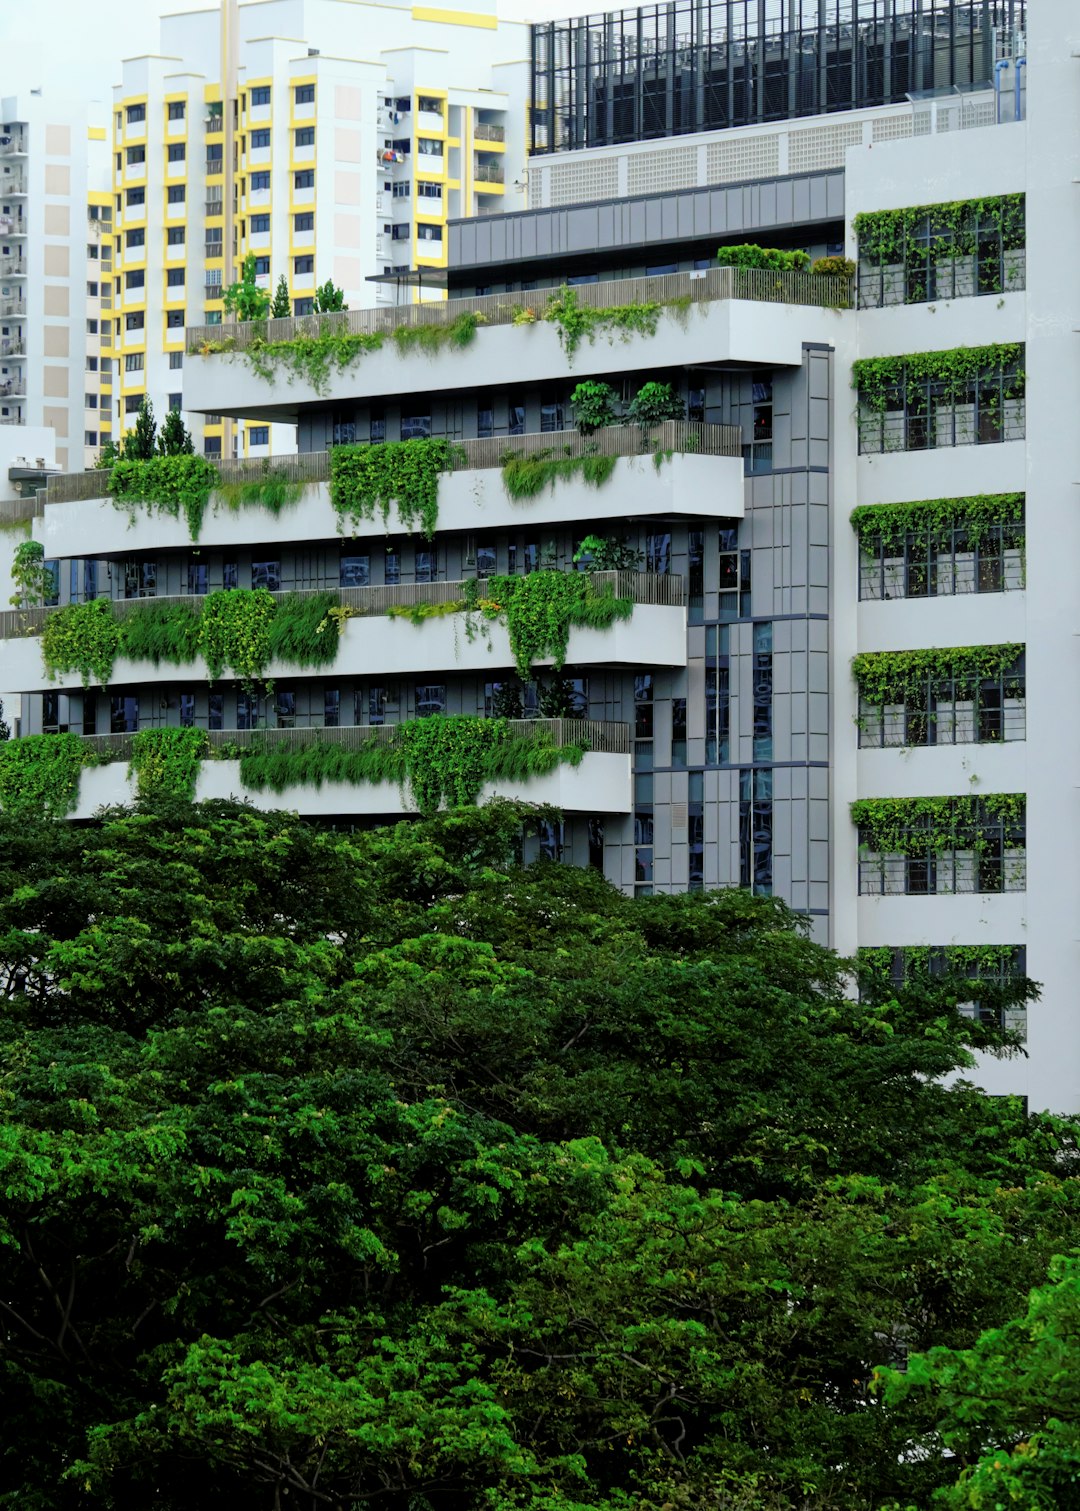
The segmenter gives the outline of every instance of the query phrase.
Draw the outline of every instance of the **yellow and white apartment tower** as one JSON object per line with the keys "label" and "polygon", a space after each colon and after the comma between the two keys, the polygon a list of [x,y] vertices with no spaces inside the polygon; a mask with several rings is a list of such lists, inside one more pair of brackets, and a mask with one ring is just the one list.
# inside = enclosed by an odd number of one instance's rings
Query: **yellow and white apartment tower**
{"label": "yellow and white apartment tower", "polygon": [[111,429],[112,231],[106,115],[90,106],[36,91],[0,98],[0,425],[27,428],[26,450],[15,441],[4,451],[35,460],[38,452],[29,440],[30,429],[51,428],[55,438],[55,462],[62,470],[91,467]]}
{"label": "yellow and white apartment tower", "polygon": [[[488,214],[523,201],[529,46],[528,26],[502,20],[481,0],[453,9],[380,0],[222,0],[222,7],[163,17],[160,54],[125,60],[115,93],[112,126],[116,256],[113,280],[113,337],[119,375],[115,391],[117,433],[130,429],[145,393],[159,416],[181,404],[185,325],[220,323],[223,291],[253,252],[259,282],[272,291],[285,275],[293,315],[310,311],[316,287],[332,279],[352,308],[397,301],[403,286],[392,275],[429,269],[436,289],[447,260],[449,219]],[[212,457],[268,455],[294,449],[292,426],[231,423],[211,414],[190,417],[197,448]]]}

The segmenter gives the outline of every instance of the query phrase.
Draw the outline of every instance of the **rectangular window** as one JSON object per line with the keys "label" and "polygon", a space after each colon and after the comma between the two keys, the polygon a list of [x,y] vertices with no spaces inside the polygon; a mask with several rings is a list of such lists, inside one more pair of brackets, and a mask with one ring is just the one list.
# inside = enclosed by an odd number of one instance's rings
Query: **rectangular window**
{"label": "rectangular window", "polygon": [[252,215],[250,221],[250,230],[252,234],[261,234],[270,232],[271,222],[270,214],[259,214],[257,215]]}
{"label": "rectangular window", "polygon": [[172,288],[182,288],[184,284],[185,272],[184,268],[169,268],[166,272],[166,279],[167,287]]}
{"label": "rectangular window", "polygon": [[139,698],[134,695],[111,696],[110,703],[110,732],[114,734],[129,733],[137,733],[139,729]]}
{"label": "rectangular window", "polygon": [[179,695],[179,710],[180,728],[190,728],[195,726],[195,709],[196,703],[194,691],[181,691]]}
{"label": "rectangular window", "polygon": [[424,156],[443,156],[443,144],[441,140],[424,137],[419,137],[417,145],[418,154]]}
{"label": "rectangular window", "polygon": [[127,189],[125,200],[127,208],[142,207],[145,203],[145,189],[141,187]]}
{"label": "rectangular window", "polygon": [[98,432],[95,430],[84,431],[84,446],[95,447],[98,443]]}
{"label": "rectangular window", "polygon": [[696,387],[689,387],[687,395],[687,417],[690,422],[701,423],[705,422],[705,388]]}
{"label": "rectangular window", "polygon": [[144,122],[146,118],[146,112],[145,105],[141,104],[130,105],[126,109],[126,117],[128,125]]}
{"label": "rectangular window", "polygon": [[222,438],[219,436],[207,436],[204,436],[203,450],[204,456],[209,459],[220,458],[222,455]]}
{"label": "rectangular window", "polygon": [[156,563],[150,559],[141,561],[129,561],[125,568],[125,598],[143,598],[156,596]]}
{"label": "rectangular window", "polygon": [[270,257],[255,257],[254,270],[256,276],[263,275],[268,275],[270,271]]}
{"label": "rectangular window", "polygon": [[350,555],[341,556],[339,566],[339,585],[343,588],[356,588],[370,586],[370,557],[366,555]]}
{"label": "rectangular window", "polygon": [[294,133],[295,141],[296,148],[315,146],[315,127],[307,126],[296,128]]}
{"label": "rectangular window", "polygon": [[258,728],[259,722],[259,699],[255,693],[240,689],[237,693],[236,706],[236,729],[241,730],[252,730]]}
{"label": "rectangular window", "polygon": [[248,434],[249,444],[253,446],[264,446],[269,444],[269,426],[254,426],[249,429]]}
{"label": "rectangular window", "polygon": [[304,169],[294,172],[294,188],[297,190],[310,189],[314,188],[315,180],[315,174],[313,169]]}
{"label": "rectangular window", "polygon": [[511,395],[508,400],[508,434],[516,435],[525,433],[526,411],[524,397],[520,395]]}
{"label": "rectangular window", "polygon": [[418,583],[429,583],[437,581],[437,554],[434,548],[418,547],[415,551],[415,560],[414,581]]}
{"label": "rectangular window", "polygon": [[144,367],[144,354],[140,353],[127,353],[124,358],[125,368],[127,372],[143,371]]}
{"label": "rectangular window", "polygon": [[95,735],[97,728],[97,695],[93,692],[85,691],[82,696],[82,734],[87,735]]}
{"label": "rectangular window", "polygon": [[446,685],[430,684],[420,684],[415,687],[415,714],[417,718],[442,715],[446,713]]}
{"label": "rectangular window", "polygon": [[181,162],[185,161],[186,155],[186,146],[182,143],[173,143],[168,145],[168,161],[171,163]]}
{"label": "rectangular window", "polygon": [[184,311],[178,310],[171,310],[166,312],[166,328],[170,329],[183,328],[185,321]]}
{"label": "rectangular window", "polygon": [[561,401],[553,401],[540,404],[541,432],[559,431],[565,428],[564,415],[564,408]]}
{"label": "rectangular window", "polygon": [[[295,215],[294,220],[294,229],[296,233],[312,232],[314,229],[314,216],[313,212],[302,212]],[[269,219],[267,216],[267,229],[269,229]]]}
{"label": "rectangular window", "polygon": [[125,233],[125,245],[127,249],[142,248],[145,244],[145,228],[137,228],[129,230]]}
{"label": "rectangular window", "polygon": [[740,867],[740,886],[752,889],[755,895],[772,895],[772,771],[765,769],[743,769],[740,773],[739,831]]}
{"label": "rectangular window", "polygon": [[185,120],[186,107],[185,102],[181,101],[175,101],[169,103],[167,108],[169,121]]}
{"label": "rectangular window", "polygon": [[687,758],[687,699],[684,697],[672,698],[671,707],[671,763],[673,767],[685,769]]}
{"label": "rectangular window", "polygon": [[208,697],[208,730],[222,730],[224,726],[224,694],[217,692],[209,692]]}
{"label": "rectangular window", "polygon": [[295,104],[304,104],[313,103],[315,99],[315,85],[310,83],[295,86],[294,92]]}
{"label": "rectangular window", "polygon": [[646,535],[646,570],[653,573],[669,574],[671,569],[671,532],[664,532]]}
{"label": "rectangular window", "polygon": [[729,758],[730,669],[729,658],[729,628],[725,625],[706,627],[705,687],[706,709],[706,763],[711,764],[728,764]]}
{"label": "rectangular window", "polygon": [[278,687],[275,694],[275,703],[274,707],[276,724],[279,729],[291,728],[295,727],[296,719],[296,705],[295,692],[290,689]]}
{"label": "rectangular window", "polygon": [[424,224],[419,224],[417,228],[417,234],[418,240],[428,242],[437,243],[441,243],[443,238],[442,227]]}
{"label": "rectangular window", "polygon": [[476,547],[475,555],[477,579],[484,580],[495,574],[497,570],[497,561],[496,548],[493,542],[480,542]]}
{"label": "rectangular window", "polygon": [[185,243],[185,228],[181,226],[167,228],[167,246],[183,246]]}
{"label": "rectangular window", "polygon": [[338,689],[326,688],[323,697],[324,708],[323,715],[323,727],[330,728],[337,728],[340,723],[340,693]]}
{"label": "rectangular window", "polygon": [[184,185],[169,185],[167,191],[167,202],[170,204],[181,204],[185,203],[186,197],[186,189]]}
{"label": "rectangular window", "polygon": [[169,370],[175,370],[182,369],[184,354],[182,351],[171,351],[168,353],[169,361]]}
{"label": "rectangular window", "polygon": [[705,540],[704,531],[692,530],[688,532],[688,570],[687,593],[688,623],[701,624],[704,620],[704,550]]}
{"label": "rectangular window", "polygon": [[704,772],[696,771],[688,775],[688,891],[702,890],[704,881]]}
{"label": "rectangular window", "polygon": [[271,134],[269,129],[259,129],[251,132],[249,142],[251,149],[255,150],[267,148],[271,145]]}
{"label": "rectangular window", "polygon": [[772,625],[768,623],[758,623],[753,626],[753,761],[771,761],[773,757],[773,690]]}
{"label": "rectangular window", "polygon": [[399,585],[401,580],[401,558],[400,553],[395,547],[387,547],[384,554],[384,582],[388,585]]}
{"label": "rectangular window", "polygon": [[294,258],[294,274],[299,275],[314,274],[314,259],[313,255],[301,255]]}
{"label": "rectangular window", "polygon": [[477,432],[478,438],[488,438],[494,436],[494,409],[488,405],[477,407]]}
{"label": "rectangular window", "polygon": [[261,587],[274,591],[280,591],[281,585],[280,561],[266,561],[262,562],[252,562],[251,571],[251,585],[253,589]]}
{"label": "rectangular window", "polygon": [[249,97],[249,103],[253,106],[263,106],[271,104],[271,86],[255,86],[250,90]]}
{"label": "rectangular window", "polygon": [[431,415],[403,415],[401,421],[401,428],[400,432],[402,440],[430,437],[431,433]]}
{"label": "rectangular window", "polygon": [[251,173],[249,180],[249,189],[253,192],[264,192],[270,189],[271,176],[269,171],[256,171]]}
{"label": "rectangular window", "polygon": [[98,335],[99,324],[97,319],[87,319],[86,324],[86,328],[87,334]]}
{"label": "rectangular window", "polygon": [[136,166],[145,164],[146,158],[146,150],[144,146],[133,146],[126,149],[126,163],[130,166]]}
{"label": "rectangular window", "polygon": [[202,596],[208,593],[208,567],[206,563],[201,562],[189,562],[187,568],[187,594],[194,596]]}

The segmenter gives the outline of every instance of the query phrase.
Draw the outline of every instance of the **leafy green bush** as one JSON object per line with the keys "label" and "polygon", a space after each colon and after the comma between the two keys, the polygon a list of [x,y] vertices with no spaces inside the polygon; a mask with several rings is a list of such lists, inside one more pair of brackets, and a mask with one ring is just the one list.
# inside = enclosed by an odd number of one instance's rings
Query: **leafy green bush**
{"label": "leafy green bush", "polygon": [[854,261],[842,256],[827,256],[818,259],[814,262],[811,271],[814,275],[829,276],[853,277],[858,269]]}
{"label": "leafy green bush", "polygon": [[233,511],[254,507],[264,508],[275,517],[298,502],[303,495],[304,483],[289,478],[285,467],[276,467],[266,458],[260,476],[239,481],[220,482],[217,487],[223,501]]}
{"label": "leafy green bush", "polygon": [[655,334],[663,305],[658,302],[628,304],[619,306],[599,307],[582,304],[575,288],[563,285],[549,302],[543,318],[557,326],[563,350],[571,361],[584,338],[592,343],[602,331],[611,337],[617,334],[626,341],[632,334],[651,336]]}
{"label": "leafy green bush", "polygon": [[14,552],[10,573],[15,591],[8,600],[14,607],[35,607],[43,605],[47,599],[55,595],[57,588],[55,571],[44,564],[44,547],[39,541],[27,540],[19,543]]}
{"label": "leafy green bush", "polygon": [[435,355],[445,347],[461,351],[472,343],[481,320],[477,313],[464,312],[448,323],[436,323],[398,326],[393,332],[393,339],[400,354],[404,355],[417,351]]}
{"label": "leafy green bush", "polygon": [[631,598],[616,598],[609,585],[597,590],[589,574],[543,570],[522,575],[491,576],[482,584],[483,596],[477,606],[485,618],[505,622],[518,671],[525,680],[531,677],[534,662],[550,659],[556,671],[561,670],[566,658],[570,630],[574,627],[608,629],[617,621],[629,618],[634,608]]}
{"label": "leafy green bush", "polygon": [[581,434],[587,436],[601,428],[615,423],[617,416],[617,396],[610,383],[588,380],[577,385],[571,395],[576,425]]}
{"label": "leafy green bush", "polygon": [[627,407],[626,419],[645,427],[669,420],[684,420],[686,412],[684,401],[675,394],[671,384],[651,381],[644,384]]}
{"label": "leafy green bush", "polygon": [[339,594],[327,591],[306,596],[292,593],[276,601],[269,632],[270,659],[308,668],[332,665],[337,655],[339,635],[332,627],[327,628],[327,621],[331,610],[339,605]]}
{"label": "leafy green bush", "polygon": [[880,543],[885,549],[901,550],[909,533],[927,534],[962,528],[967,538],[970,549],[976,549],[992,530],[1002,527],[1023,525],[1025,512],[1025,495],[1021,492],[858,506],[849,518],[863,545]]}
{"label": "leafy green bush", "polygon": [[82,767],[93,759],[88,748],[78,736],[68,733],[29,736],[0,742],[0,809],[8,813],[62,818],[77,806]]}
{"label": "leafy green bush", "polygon": [[220,478],[216,467],[205,457],[181,453],[136,459],[125,457],[114,463],[109,476],[108,491],[117,506],[124,507],[139,503],[174,518],[184,516],[193,542],[198,540],[206,508],[212,491],[219,486]]}
{"label": "leafy green bush", "polygon": [[779,271],[804,271],[810,267],[809,253],[799,249],[788,250],[775,248],[765,248],[755,244],[740,244],[720,248],[717,253],[717,264],[722,267],[757,268]]}
{"label": "leafy green bush", "polygon": [[211,593],[204,600],[199,618],[199,649],[207,664],[210,682],[217,681],[228,667],[241,682],[251,685],[262,677],[271,658],[271,628],[276,606],[274,598],[266,588],[236,589]]}
{"label": "leafy green bush", "polygon": [[76,671],[80,673],[85,688],[94,682],[103,686],[110,680],[113,666],[121,644],[121,627],[109,599],[96,599],[80,604],[69,604],[50,613],[45,620],[41,640],[42,655],[45,668],[50,677]]}

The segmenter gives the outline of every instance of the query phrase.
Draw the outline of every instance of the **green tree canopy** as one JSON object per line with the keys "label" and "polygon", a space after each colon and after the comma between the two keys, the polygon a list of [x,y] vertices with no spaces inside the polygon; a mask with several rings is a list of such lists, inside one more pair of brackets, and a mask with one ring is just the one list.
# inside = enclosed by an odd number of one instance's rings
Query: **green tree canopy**
{"label": "green tree canopy", "polygon": [[[1075,1126],[940,1078],[964,1067],[989,1031],[954,1011],[971,983],[929,977],[889,994],[878,980],[854,1003],[843,962],[812,942],[780,902],[738,893],[628,899],[589,870],[517,861],[523,811],[505,804],[348,836],[233,805],[166,803],[107,814],[87,826],[0,818],[0,1407],[0,1506],[42,1511],[372,1506],[387,1511],[729,1511],[928,1506],[960,1468],[931,1441],[918,1389],[874,1394],[874,1372],[931,1349],[968,1350],[1024,1312],[1026,1294],[1080,1238]],[[990,1420],[979,1442],[1017,1442],[1011,1424]]]}

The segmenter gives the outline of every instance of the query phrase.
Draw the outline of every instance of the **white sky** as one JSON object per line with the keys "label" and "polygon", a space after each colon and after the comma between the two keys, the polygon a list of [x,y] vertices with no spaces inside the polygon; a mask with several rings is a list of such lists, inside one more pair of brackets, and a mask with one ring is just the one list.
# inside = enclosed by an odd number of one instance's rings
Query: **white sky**
{"label": "white sky", "polygon": [[[119,60],[158,50],[159,15],[183,9],[217,9],[216,5],[199,6],[198,0],[0,0],[0,97],[40,86],[51,92],[102,101],[111,105],[111,88],[119,79]],[[553,19],[611,8],[604,0],[500,0],[499,13],[510,19],[532,20]]]}

